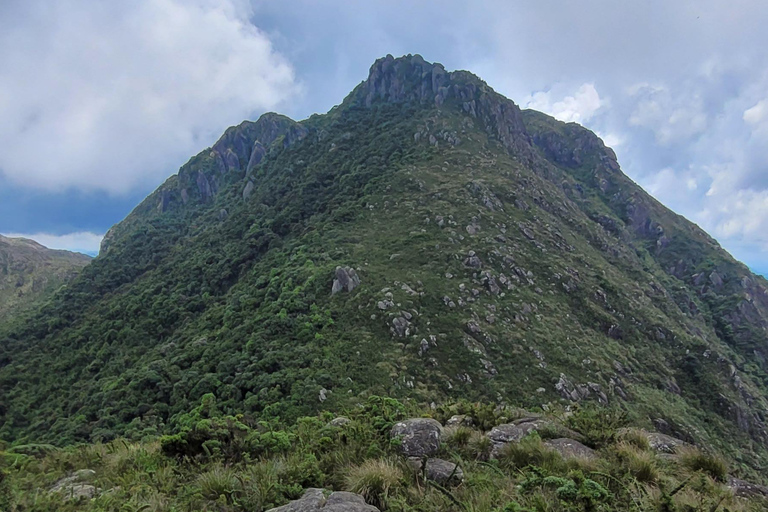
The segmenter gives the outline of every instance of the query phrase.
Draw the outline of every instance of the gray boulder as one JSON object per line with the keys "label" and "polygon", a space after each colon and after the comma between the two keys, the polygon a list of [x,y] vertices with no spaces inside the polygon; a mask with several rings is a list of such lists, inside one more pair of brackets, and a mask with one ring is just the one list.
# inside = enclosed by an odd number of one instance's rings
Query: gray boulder
{"label": "gray boulder", "polygon": [[547,429],[556,429],[571,437],[576,438],[581,437],[578,433],[571,431],[548,420],[540,418],[530,417],[514,421],[513,423],[497,425],[486,435],[491,440],[492,446],[491,457],[497,457],[504,445],[513,442],[519,442],[522,438],[531,433]]}
{"label": "gray boulder", "polygon": [[350,292],[360,285],[360,279],[355,270],[350,267],[343,267],[337,266],[335,272],[335,278],[332,287],[332,295],[344,290]]}
{"label": "gray boulder", "polygon": [[401,450],[403,454],[409,457],[419,457],[430,456],[436,454],[440,447],[440,442],[442,431],[442,426],[436,420],[427,418],[416,418],[399,422],[394,425],[391,431],[391,437],[401,439]]}
{"label": "gray boulder", "polygon": [[564,458],[575,458],[592,459],[596,458],[595,451],[576,440],[568,438],[559,438],[545,441],[544,445],[558,452]]}
{"label": "gray boulder", "polygon": [[408,463],[414,470],[420,473],[425,470],[427,479],[436,482],[441,485],[458,484],[464,480],[463,470],[454,463],[438,458],[430,458],[426,460],[426,467],[424,470],[424,463],[422,458],[409,458]]}
{"label": "gray boulder", "polygon": [[95,497],[99,494],[100,490],[90,483],[95,477],[95,471],[88,469],[83,469],[57,481],[50,489],[50,493],[57,493],[62,495],[66,501],[78,501],[82,499],[91,499]]}
{"label": "gray boulder", "polygon": [[474,420],[471,416],[463,415],[454,415],[446,421],[446,426],[464,426],[471,427],[475,424]]}
{"label": "gray boulder", "polygon": [[759,497],[768,498],[768,487],[731,477],[728,482],[728,486],[736,497],[747,498]]}
{"label": "gray boulder", "polygon": [[311,488],[306,490],[303,496],[298,500],[293,501],[283,506],[271,509],[266,512],[311,512],[315,511],[334,512],[379,512],[379,509],[365,503],[364,499],[360,495],[347,492],[331,492],[326,498],[326,493],[321,489]]}
{"label": "gray boulder", "polygon": [[329,422],[329,426],[340,428],[345,426],[350,423],[351,423],[351,419],[341,416],[334,419]]}
{"label": "gray boulder", "polygon": [[646,434],[650,447],[656,451],[662,453],[676,453],[677,449],[688,444],[684,441],[668,435],[656,432],[647,432]]}

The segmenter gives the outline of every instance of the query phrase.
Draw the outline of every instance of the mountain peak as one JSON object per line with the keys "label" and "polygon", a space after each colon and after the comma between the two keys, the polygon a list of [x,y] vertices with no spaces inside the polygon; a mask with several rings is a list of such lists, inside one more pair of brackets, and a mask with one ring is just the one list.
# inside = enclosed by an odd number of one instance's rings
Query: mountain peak
{"label": "mountain peak", "polygon": [[368,77],[358,89],[358,98],[367,108],[378,102],[395,103],[414,103],[426,106],[444,107],[455,106],[479,121],[482,127],[497,137],[506,148],[526,160],[530,160],[533,152],[530,138],[526,132],[520,109],[513,101],[499,94],[474,74],[464,71],[447,72],[442,64],[425,61],[422,56],[409,54],[398,58],[388,55],[375,61],[370,69]]}

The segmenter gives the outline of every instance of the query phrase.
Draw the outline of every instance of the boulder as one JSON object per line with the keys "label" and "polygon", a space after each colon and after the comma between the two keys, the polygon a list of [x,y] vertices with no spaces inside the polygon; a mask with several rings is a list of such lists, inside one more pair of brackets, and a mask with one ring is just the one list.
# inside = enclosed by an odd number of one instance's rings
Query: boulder
{"label": "boulder", "polygon": [[731,477],[728,482],[728,486],[736,497],[747,498],[759,497],[768,498],[768,487]]}
{"label": "boulder", "polygon": [[558,438],[545,441],[544,445],[558,452],[564,458],[575,458],[592,459],[596,458],[595,451],[576,440],[568,438]]}
{"label": "boulder", "polygon": [[401,450],[403,454],[409,457],[419,457],[430,456],[436,454],[440,447],[440,440],[442,432],[442,426],[436,420],[427,418],[416,418],[402,421],[395,424],[391,431],[391,437],[401,439]]}
{"label": "boulder", "polygon": [[522,438],[531,433],[546,429],[556,429],[571,437],[576,438],[581,437],[577,432],[571,431],[548,420],[534,417],[529,417],[514,421],[513,423],[503,424],[494,427],[487,435],[492,444],[491,457],[497,457],[504,445],[513,442],[519,442]]}
{"label": "boulder", "polygon": [[474,426],[474,420],[471,416],[463,415],[454,415],[446,421],[446,426],[465,426],[470,427]]}
{"label": "boulder", "polygon": [[91,499],[95,497],[99,494],[100,490],[90,483],[95,477],[95,471],[88,469],[83,469],[57,481],[50,489],[50,493],[58,493],[64,496],[66,501],[77,501],[83,499]]}
{"label": "boulder", "polygon": [[335,272],[335,278],[332,287],[332,295],[344,290],[350,292],[360,285],[360,279],[355,270],[350,267],[343,267],[337,266]]}
{"label": "boulder", "polygon": [[334,419],[329,422],[329,426],[340,428],[345,426],[351,422],[352,421],[348,418],[341,416],[343,417],[338,417]]}
{"label": "boulder", "polygon": [[346,492],[330,492],[327,496],[323,489],[311,488],[306,490],[303,496],[298,500],[293,501],[283,506],[271,509],[266,512],[311,512],[315,511],[334,512],[379,512],[379,508],[366,504],[362,496],[354,493]]}
{"label": "boulder", "polygon": [[461,483],[464,478],[463,472],[457,464],[438,458],[428,458],[426,461],[426,469],[424,469],[424,463],[422,458],[413,457],[408,460],[409,465],[416,471],[420,473],[425,470],[427,479],[435,482],[441,485],[456,484]]}
{"label": "boulder", "polygon": [[679,447],[682,447],[688,445],[685,441],[668,435],[655,432],[647,432],[646,436],[649,442],[650,447],[656,451],[662,453],[675,453]]}

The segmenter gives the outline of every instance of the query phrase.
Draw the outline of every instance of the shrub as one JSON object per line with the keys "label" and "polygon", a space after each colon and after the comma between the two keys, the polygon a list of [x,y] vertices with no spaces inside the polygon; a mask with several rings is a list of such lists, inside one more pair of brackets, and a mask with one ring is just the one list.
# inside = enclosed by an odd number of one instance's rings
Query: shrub
{"label": "shrub", "polygon": [[576,408],[574,412],[567,420],[568,426],[584,436],[584,443],[594,448],[599,448],[611,444],[616,440],[621,428],[627,426],[627,412],[618,408],[607,408],[594,405],[584,405]]}
{"label": "shrub", "polygon": [[447,427],[443,429],[442,438],[445,444],[449,447],[455,449],[463,448],[467,446],[475,431],[469,427],[463,426],[455,426],[451,427]]}
{"label": "shrub", "polygon": [[658,481],[660,475],[655,456],[652,452],[640,450],[635,446],[627,442],[623,442],[616,445],[614,450],[618,460],[622,467],[626,469],[631,475],[639,481],[645,483],[653,483]]}
{"label": "shrub", "polygon": [[383,459],[369,459],[361,464],[350,468],[345,483],[345,488],[350,491],[361,494],[368,503],[381,509],[385,509],[390,492],[394,488],[398,486],[403,477],[403,473],[400,467],[391,460]]}
{"label": "shrub", "polygon": [[634,428],[626,428],[621,430],[618,436],[618,439],[641,450],[650,450],[650,445],[647,435],[642,430]]}
{"label": "shrub", "polygon": [[238,480],[233,470],[225,467],[218,466],[213,469],[200,474],[197,479],[197,483],[200,488],[202,496],[208,500],[215,501],[224,496],[227,502],[231,504],[234,502],[234,495],[240,488]]}
{"label": "shrub", "polygon": [[487,436],[482,433],[474,430],[471,436],[467,443],[467,449],[470,455],[477,460],[487,460],[490,456],[492,446],[492,442]]}
{"label": "shrub", "polygon": [[697,448],[693,447],[688,447],[683,449],[678,449],[681,464],[692,472],[700,471],[708,475],[718,482],[726,482],[728,473],[728,468],[726,462],[721,458],[713,454],[704,452]]}

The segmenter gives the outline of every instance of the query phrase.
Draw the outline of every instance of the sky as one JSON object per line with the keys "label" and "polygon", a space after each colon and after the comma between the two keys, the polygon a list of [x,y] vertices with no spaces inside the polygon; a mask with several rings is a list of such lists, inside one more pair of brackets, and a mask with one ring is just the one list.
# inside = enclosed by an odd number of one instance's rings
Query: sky
{"label": "sky", "polygon": [[272,110],[300,119],[329,110],[364,78],[376,57],[417,53],[450,69],[468,69],[524,108],[534,108],[593,129],[616,151],[623,171],[663,203],[704,228],[732,254],[758,272],[768,274],[768,30],[768,5],[762,0],[636,1],[595,0],[483,1],[379,1],[139,0],[118,3],[95,0],[3,0],[0,4],[0,234],[31,237],[48,246],[95,253],[102,235],[193,155],[212,144],[227,127]]}

